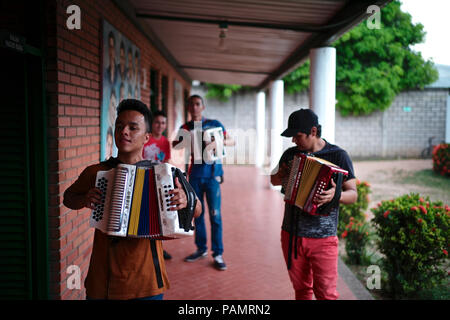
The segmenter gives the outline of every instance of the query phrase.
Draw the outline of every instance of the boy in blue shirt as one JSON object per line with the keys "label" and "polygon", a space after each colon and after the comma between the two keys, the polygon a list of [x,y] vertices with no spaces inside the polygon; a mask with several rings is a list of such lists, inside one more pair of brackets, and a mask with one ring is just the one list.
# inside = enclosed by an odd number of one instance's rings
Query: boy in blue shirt
{"label": "boy in blue shirt", "polygon": [[[201,149],[202,157],[201,161],[194,159],[194,155],[192,150],[189,172],[189,181],[201,202],[202,206],[202,212],[200,216],[194,220],[195,224],[195,243],[197,247],[197,251],[185,258],[185,261],[192,262],[207,256],[207,241],[206,228],[204,216],[205,207],[204,202],[204,195],[206,195],[211,226],[212,247],[214,266],[220,270],[226,270],[226,265],[223,259],[222,220],[221,217],[221,198],[220,185],[223,181],[223,171],[220,159],[212,162],[203,160],[203,148]],[[186,123],[180,127],[180,133],[186,134],[201,125],[202,132],[208,129],[221,127],[224,135],[224,144],[230,145],[231,141],[227,137],[225,128],[219,121],[205,118],[201,115],[205,108],[202,97],[197,95],[193,95],[188,98],[187,105],[188,111],[191,116],[192,120]],[[182,141],[182,135],[178,134],[178,140],[172,142],[174,147]]]}

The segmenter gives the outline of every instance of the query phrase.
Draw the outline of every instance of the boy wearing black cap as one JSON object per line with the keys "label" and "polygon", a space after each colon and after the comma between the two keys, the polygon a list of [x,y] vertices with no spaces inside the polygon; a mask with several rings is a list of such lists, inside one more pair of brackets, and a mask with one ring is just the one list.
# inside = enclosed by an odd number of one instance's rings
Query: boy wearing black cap
{"label": "boy wearing black cap", "polygon": [[[338,293],[336,289],[338,248],[337,228],[339,205],[320,215],[310,215],[294,205],[286,203],[282,226],[281,239],[283,252],[288,268],[289,275],[292,282],[297,300],[311,300],[313,292],[317,300],[333,300],[338,298]],[[287,137],[291,137],[296,146],[288,149],[283,154],[278,165],[271,177],[271,184],[276,185],[282,185],[289,175],[289,163],[297,153],[302,153],[315,156],[331,162],[348,171],[348,175],[342,186],[342,191],[339,202],[345,204],[355,203],[357,197],[356,182],[352,162],[346,151],[335,145],[329,143],[321,137],[321,128],[319,124],[317,115],[310,109],[301,109],[294,112],[289,116],[288,127],[281,135]],[[328,203],[333,199],[336,189],[335,181],[331,181],[331,186],[328,190],[324,190],[319,197],[317,202],[319,206]],[[291,259],[290,247],[296,248],[296,258]],[[289,245],[292,241],[296,241],[296,245]]]}

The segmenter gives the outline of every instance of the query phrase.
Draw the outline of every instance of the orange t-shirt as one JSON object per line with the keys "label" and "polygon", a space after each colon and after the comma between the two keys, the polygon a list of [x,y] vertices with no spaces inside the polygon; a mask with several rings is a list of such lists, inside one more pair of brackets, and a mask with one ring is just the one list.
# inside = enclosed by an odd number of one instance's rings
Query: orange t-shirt
{"label": "orange t-shirt", "polygon": [[[93,246],[88,273],[85,281],[86,295],[93,299],[132,299],[162,294],[170,287],[163,257],[162,241],[146,239],[113,237],[104,233],[99,230],[95,230]],[[107,163],[103,162],[86,168],[69,188],[70,192],[85,193],[95,186],[97,171],[112,169]]]}

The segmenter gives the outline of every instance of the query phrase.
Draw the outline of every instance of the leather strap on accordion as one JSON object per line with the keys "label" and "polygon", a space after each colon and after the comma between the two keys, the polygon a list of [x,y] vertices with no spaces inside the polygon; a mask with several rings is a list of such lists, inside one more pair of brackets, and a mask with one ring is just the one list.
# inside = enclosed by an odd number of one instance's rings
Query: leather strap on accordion
{"label": "leather strap on accordion", "polygon": [[150,245],[155,272],[158,288],[162,288],[164,285],[162,277],[161,268],[159,263],[158,252],[157,254],[156,240],[150,239]]}
{"label": "leather strap on accordion", "polygon": [[[292,210],[291,215],[291,227],[289,235],[289,241],[288,252],[287,265],[288,271],[291,267],[292,261],[292,252],[293,240],[295,241],[294,246],[294,258],[297,259],[298,245],[297,237],[298,225],[298,220],[299,214]],[[325,214],[331,211],[335,207],[339,204],[340,197],[341,197],[343,178],[344,178],[344,174],[340,172],[337,173],[336,189],[335,194],[332,200],[328,203],[318,208],[318,214]]]}
{"label": "leather strap on accordion", "polygon": [[291,214],[291,222],[289,235],[288,256],[287,261],[287,265],[288,271],[291,267],[292,261],[292,242],[295,237],[295,245],[294,249],[295,255],[295,260],[297,257],[297,240],[298,218],[298,214],[294,212],[296,211],[292,209]]}
{"label": "leather strap on accordion", "polygon": [[195,192],[191,185],[189,184],[181,170],[177,168],[174,168],[174,177],[177,177],[182,186],[182,187],[186,194],[187,200],[187,204],[186,208],[179,210],[179,217],[180,227],[183,228],[187,232],[194,229],[191,223],[194,215],[197,200]]}

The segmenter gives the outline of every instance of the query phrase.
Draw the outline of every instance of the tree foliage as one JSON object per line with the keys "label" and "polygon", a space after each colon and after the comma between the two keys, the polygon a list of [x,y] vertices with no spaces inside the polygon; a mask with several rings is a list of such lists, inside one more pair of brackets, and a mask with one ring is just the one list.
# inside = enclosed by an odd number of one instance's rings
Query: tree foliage
{"label": "tree foliage", "polygon": [[240,85],[230,84],[226,84],[224,85],[207,83],[206,86],[207,91],[206,98],[215,98],[219,100],[220,101],[225,102],[229,100],[233,93],[238,91],[242,89],[244,87]]}
{"label": "tree foliage", "polygon": [[[399,1],[393,1],[381,10],[381,29],[369,29],[365,21],[345,34],[333,44],[337,52],[336,80],[337,84],[337,108],[343,116],[351,114],[355,115],[368,114],[376,110],[384,110],[389,107],[397,94],[402,90],[415,89],[422,89],[426,85],[438,79],[438,73],[431,61],[424,61],[420,53],[413,51],[410,46],[423,42],[425,34],[422,24],[413,24],[410,14],[401,11]],[[284,78],[286,88],[288,93],[300,92],[309,88],[309,63],[306,63]]]}
{"label": "tree foliage", "polygon": [[[410,46],[423,42],[425,35],[422,24],[413,24],[410,14],[401,11],[399,1],[393,1],[381,10],[381,29],[369,29],[364,21],[336,41],[333,45],[337,52],[336,80],[337,84],[336,96],[338,101],[337,108],[343,115],[358,115],[369,114],[374,111],[387,109],[400,91],[411,89],[423,89],[424,86],[437,80],[438,74],[432,61],[425,61],[419,52],[414,52]],[[285,90],[290,94],[307,90],[309,86],[309,60],[304,64],[283,78]],[[238,86],[234,87],[214,85],[213,92],[208,92],[208,96],[226,100],[234,92],[239,90]]]}

